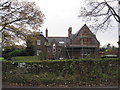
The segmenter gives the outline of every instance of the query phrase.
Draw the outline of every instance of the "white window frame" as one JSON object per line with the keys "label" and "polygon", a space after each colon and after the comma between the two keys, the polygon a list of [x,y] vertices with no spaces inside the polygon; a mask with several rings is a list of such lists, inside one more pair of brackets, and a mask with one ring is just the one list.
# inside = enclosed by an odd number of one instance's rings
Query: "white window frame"
{"label": "white window frame", "polygon": [[56,53],[56,45],[54,43],[52,47],[53,49],[53,55],[57,54]]}
{"label": "white window frame", "polygon": [[41,40],[37,40],[37,45],[41,45]]}

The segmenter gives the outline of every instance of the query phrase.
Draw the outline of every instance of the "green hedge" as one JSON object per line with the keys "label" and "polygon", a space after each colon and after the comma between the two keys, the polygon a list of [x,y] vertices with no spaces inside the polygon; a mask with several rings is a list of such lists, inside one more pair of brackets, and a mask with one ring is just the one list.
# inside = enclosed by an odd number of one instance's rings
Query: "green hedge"
{"label": "green hedge", "polygon": [[[27,62],[25,63],[29,62],[27,63],[31,62],[33,63],[36,62],[41,62],[41,60],[39,56],[21,56],[17,57],[13,57],[12,56],[11,61],[18,63],[16,62]],[[42,60],[42,62],[60,62],[73,61],[82,61],[80,60],[85,61],[95,60],[94,61],[98,60],[96,61],[101,60],[120,60],[117,58],[87,58],[83,59],[71,59],[57,60]]]}
{"label": "green hedge", "polygon": [[58,62],[71,61],[94,61],[107,60],[119,60],[119,58],[84,58],[82,59],[70,59],[58,60],[45,60],[45,62]]}
{"label": "green hedge", "polygon": [[117,60],[113,59],[104,59],[101,60],[78,60],[80,61],[74,60],[65,60],[59,61],[61,60],[55,61],[51,60],[51,61],[34,62],[30,63],[28,62],[22,67],[19,66],[20,63],[10,63],[12,62],[3,63],[3,81],[7,81],[20,84],[20,83],[30,85],[42,85],[40,84],[47,85],[51,85],[55,84],[62,85],[68,84],[66,85],[72,84],[76,85],[76,83],[80,85],[84,85],[96,83],[98,85],[107,83],[108,86],[112,83],[117,85],[118,83],[118,78],[120,78],[119,74],[118,73],[120,69],[120,63],[118,59]]}

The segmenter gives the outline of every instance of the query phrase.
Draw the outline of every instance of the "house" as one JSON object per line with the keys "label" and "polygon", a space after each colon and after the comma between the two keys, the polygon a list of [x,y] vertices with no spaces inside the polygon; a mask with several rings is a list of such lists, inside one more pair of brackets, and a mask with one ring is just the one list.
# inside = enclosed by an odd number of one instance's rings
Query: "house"
{"label": "house", "polygon": [[46,28],[46,36],[45,36],[41,34],[37,37],[36,46],[35,44],[36,55],[40,55],[39,54],[41,51],[44,55],[44,58],[49,59],[58,59],[62,58],[66,59],[70,59],[87,58],[94,58],[98,57],[98,52],[100,51],[98,51],[100,43],[99,42],[96,37],[90,30],[86,24],[79,30],[74,34],[72,34],[72,27],[69,27],[68,32],[68,37],[49,37],[48,35],[48,31]]}
{"label": "house", "polygon": [[41,54],[43,55],[42,58],[46,59],[47,57],[47,49],[46,45],[48,42],[47,38],[43,36],[45,35],[41,34],[43,33],[39,33],[36,37],[34,41],[34,44],[32,44],[36,47],[34,47],[35,51],[35,55],[37,55],[37,56]]}

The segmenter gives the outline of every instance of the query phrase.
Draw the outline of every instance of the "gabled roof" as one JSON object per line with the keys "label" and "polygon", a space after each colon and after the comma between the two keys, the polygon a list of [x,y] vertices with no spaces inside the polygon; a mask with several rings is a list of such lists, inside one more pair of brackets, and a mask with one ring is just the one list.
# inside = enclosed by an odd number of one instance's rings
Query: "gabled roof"
{"label": "gabled roof", "polygon": [[74,35],[73,33],[73,38],[75,38],[79,35],[78,34],[85,30],[89,31],[92,35],[93,34],[90,30],[86,24],[84,24],[82,28],[78,30]]}
{"label": "gabled roof", "polygon": [[84,30],[87,30],[91,32],[89,33],[92,33],[86,24],[82,25],[84,26],[75,34],[78,34]]}
{"label": "gabled roof", "polygon": [[94,38],[94,40],[95,38],[98,43],[99,43],[99,42],[96,37],[91,31],[85,23],[83,26],[83,27],[74,34],[72,34],[72,38],[73,40],[81,33],[86,30],[88,31],[86,32],[89,32]]}
{"label": "gabled roof", "polygon": [[46,37],[45,38],[43,34],[39,34],[39,36],[43,37],[48,43],[48,39]]}

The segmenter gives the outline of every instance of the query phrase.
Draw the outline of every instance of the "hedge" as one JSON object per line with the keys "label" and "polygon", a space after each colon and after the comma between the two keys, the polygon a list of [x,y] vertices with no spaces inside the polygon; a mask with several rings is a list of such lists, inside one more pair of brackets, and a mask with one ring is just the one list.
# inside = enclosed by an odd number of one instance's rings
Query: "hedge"
{"label": "hedge", "polygon": [[40,61],[45,62],[60,62],[73,61],[81,61],[82,60],[83,61],[96,60],[94,61],[99,60],[120,60],[117,58],[91,58],[77,59],[71,59],[57,60],[41,60],[39,56],[20,56],[18,57],[13,57],[12,56],[11,61],[16,62],[27,62],[25,63],[29,62],[27,63],[32,62],[32,63],[37,62],[42,62]]}
{"label": "hedge", "polygon": [[54,61],[52,60],[48,62],[48,61],[37,62],[27,63],[22,67],[20,67],[19,63],[10,63],[12,62],[3,63],[3,81],[7,81],[15,83],[20,83],[30,85],[28,84],[37,85],[42,85],[40,84],[49,85],[56,83],[54,84],[62,84],[62,85],[66,83],[67,84],[74,84],[78,83],[83,85],[85,83],[86,86],[86,83],[92,84],[93,83],[97,83],[98,85],[106,83],[109,85],[111,83],[118,84],[118,80],[120,77],[118,71],[119,73],[120,68],[120,64],[119,59],[115,60],[116,59],[105,59],[107,60],[103,59],[105,60],[83,60],[75,61],[71,60],[67,61],[67,60],[58,61]]}

